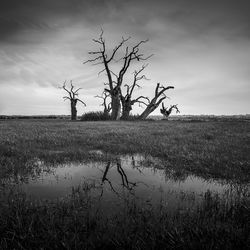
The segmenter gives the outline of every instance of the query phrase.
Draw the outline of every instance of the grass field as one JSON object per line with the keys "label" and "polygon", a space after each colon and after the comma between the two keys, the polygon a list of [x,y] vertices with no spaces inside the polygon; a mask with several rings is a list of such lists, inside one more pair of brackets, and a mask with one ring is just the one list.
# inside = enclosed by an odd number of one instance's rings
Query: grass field
{"label": "grass field", "polygon": [[249,230],[250,211],[249,207],[250,157],[250,128],[248,120],[235,119],[227,120],[219,119],[208,121],[155,121],[133,122],[73,122],[62,120],[6,120],[0,121],[0,165],[1,191],[3,195],[12,180],[21,181],[31,175],[35,175],[39,170],[35,162],[39,159],[51,166],[66,162],[101,161],[107,154],[102,155],[89,153],[94,150],[101,150],[109,155],[132,154],[138,153],[157,157],[163,161],[162,168],[169,168],[176,172],[192,174],[207,179],[219,180],[239,187],[244,186],[244,190],[240,188],[237,196],[234,200],[222,199],[216,195],[208,192],[204,194],[202,205],[190,211],[178,211],[171,215],[164,209],[164,205],[160,203],[156,211],[149,207],[137,207],[132,201],[128,201],[127,206],[121,211],[120,216],[115,216],[108,219],[94,212],[91,196],[88,191],[92,188],[86,184],[77,194],[73,192],[70,198],[61,199],[54,203],[29,200],[24,194],[17,191],[9,193],[7,199],[2,197],[0,221],[1,249],[152,249],[245,249],[250,245]]}

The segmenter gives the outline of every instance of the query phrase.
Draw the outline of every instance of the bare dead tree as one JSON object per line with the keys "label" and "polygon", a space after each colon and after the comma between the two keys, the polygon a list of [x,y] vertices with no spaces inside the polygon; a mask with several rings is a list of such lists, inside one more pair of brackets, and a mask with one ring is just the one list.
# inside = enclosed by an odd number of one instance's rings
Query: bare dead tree
{"label": "bare dead tree", "polygon": [[148,80],[144,74],[142,75],[140,75],[143,70],[147,67],[147,65],[143,65],[140,70],[138,70],[134,71],[133,79],[133,83],[130,85],[126,84],[124,85],[126,88],[126,93],[124,96],[121,92],[122,113],[121,119],[126,120],[129,118],[130,112],[132,110],[132,106],[136,103],[139,103],[139,105],[144,104],[142,105],[147,105],[150,101],[148,97],[142,96],[137,97],[136,99],[132,99],[132,96],[134,91],[136,87],[139,88],[140,86],[138,83],[138,81],[144,80]]}
{"label": "bare dead tree", "polygon": [[104,107],[104,111],[103,111],[105,116],[108,116],[111,110],[111,102],[108,101],[109,97],[110,99],[110,94],[106,91],[104,90],[101,96],[97,95],[94,97],[102,99],[103,101],[101,105],[102,106]]}
{"label": "bare dead tree", "polygon": [[68,96],[64,96],[63,99],[65,100],[69,100],[71,105],[71,120],[76,120],[77,118],[77,111],[76,106],[78,101],[82,103],[85,107],[86,105],[82,100],[78,98],[78,92],[81,88],[74,90],[75,87],[74,87],[71,79],[70,84],[71,86],[68,90],[66,87],[66,80],[63,84],[62,89],[64,89],[68,94]]}
{"label": "bare dead tree", "polygon": [[130,66],[132,61],[141,61],[146,60],[152,56],[145,57],[144,54],[140,53],[140,46],[149,40],[142,40],[134,46],[130,48],[127,45],[124,54],[118,61],[122,63],[120,70],[116,74],[111,68],[111,64],[116,61],[115,56],[116,58],[117,53],[130,38],[125,38],[127,39],[122,38],[121,42],[117,45],[109,55],[108,54],[105,40],[103,36],[103,30],[98,39],[93,39],[94,43],[99,44],[99,49],[92,51],[88,53],[92,58],[83,63],[94,63],[95,65],[100,64],[105,67],[98,73],[106,72],[108,80],[108,86],[105,90],[110,94],[111,98],[111,110],[112,108],[111,117],[112,120],[116,120],[120,119],[121,109],[121,87],[123,83],[124,76]]}
{"label": "bare dead tree", "polygon": [[155,90],[155,94],[154,96],[149,103],[146,108],[143,112],[139,117],[139,119],[143,120],[147,118],[149,114],[153,112],[160,104],[163,100],[167,98],[166,94],[165,96],[165,91],[166,91],[170,89],[174,89],[174,87],[173,86],[169,86],[165,87],[164,86],[160,86],[160,83],[157,83]]}
{"label": "bare dead tree", "polygon": [[169,116],[172,112],[174,108],[176,111],[176,113],[180,113],[179,108],[178,110],[177,104],[175,105],[171,105],[169,109],[164,107],[164,103],[162,103],[162,109],[160,109],[161,114],[163,114],[163,115],[167,120]]}

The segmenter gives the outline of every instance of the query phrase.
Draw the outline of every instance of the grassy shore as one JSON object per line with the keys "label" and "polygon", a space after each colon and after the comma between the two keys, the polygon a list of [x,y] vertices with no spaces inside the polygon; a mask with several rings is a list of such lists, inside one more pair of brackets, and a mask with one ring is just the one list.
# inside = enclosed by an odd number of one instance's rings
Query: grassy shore
{"label": "grassy shore", "polygon": [[[207,179],[212,178],[227,182],[232,185],[249,184],[250,178],[249,164],[250,132],[249,122],[236,119],[232,121],[156,121],[134,122],[74,122],[59,120],[16,120],[0,121],[0,164],[1,192],[5,191],[9,179],[18,179],[33,175],[38,171],[36,163],[37,158],[51,165],[59,163],[96,160],[101,160],[106,155],[90,154],[90,150],[101,150],[109,154],[132,154],[139,153],[160,158],[163,163],[162,168],[170,168],[176,171],[191,173]],[[235,200],[221,199],[217,196],[208,192],[204,194],[202,203],[199,207],[185,211],[178,211],[170,215],[161,203],[156,210],[146,206],[138,207],[132,200],[126,204],[120,215],[107,218],[93,209],[94,202],[89,194],[90,187],[85,185],[77,193],[73,192],[71,196],[53,203],[30,201],[25,195],[18,192],[10,193],[8,199],[1,203],[0,228],[1,241],[0,245],[1,249],[150,249],[246,249],[250,243],[249,234],[249,191],[241,192]]]}

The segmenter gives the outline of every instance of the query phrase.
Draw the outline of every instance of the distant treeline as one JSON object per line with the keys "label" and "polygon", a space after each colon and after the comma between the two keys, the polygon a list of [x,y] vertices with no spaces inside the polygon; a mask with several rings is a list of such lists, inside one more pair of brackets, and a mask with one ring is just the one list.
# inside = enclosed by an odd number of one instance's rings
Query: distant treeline
{"label": "distant treeline", "polygon": [[70,115],[33,115],[29,116],[23,115],[15,115],[11,116],[5,115],[0,115],[0,119],[70,119]]}
{"label": "distant treeline", "polygon": [[[244,120],[250,120],[250,114],[245,114],[247,115],[175,115],[171,116],[168,120],[192,121],[208,121],[215,120],[213,121],[220,120],[224,120],[222,121],[229,120],[239,119]],[[55,119],[70,120],[72,116],[68,115],[30,115],[32,116],[18,115],[9,116],[7,115],[0,115],[0,120],[9,119]],[[81,121],[87,120],[91,121],[92,119],[93,121],[100,120],[104,120],[102,119],[95,119],[96,115],[97,116],[99,117],[102,112],[90,112],[91,114],[87,113],[82,116],[77,116],[78,120],[83,120]],[[147,119],[154,120],[162,120],[164,116],[156,115],[152,115],[147,118]],[[84,119],[87,114],[89,119]],[[132,116],[135,117],[137,116]]]}
{"label": "distant treeline", "polygon": [[[243,115],[173,115],[167,119],[169,120],[173,120],[188,121],[218,121],[216,120],[222,121],[239,119],[242,120],[250,120],[250,114],[247,114]],[[158,120],[162,120],[163,117],[161,116],[150,116],[151,119]]]}

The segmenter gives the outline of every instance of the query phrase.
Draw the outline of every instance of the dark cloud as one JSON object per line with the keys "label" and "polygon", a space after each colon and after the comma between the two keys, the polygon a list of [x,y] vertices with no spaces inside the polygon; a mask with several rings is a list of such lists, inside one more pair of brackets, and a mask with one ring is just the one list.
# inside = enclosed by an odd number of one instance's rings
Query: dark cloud
{"label": "dark cloud", "polygon": [[[68,25],[72,22],[78,21],[87,22],[88,25],[101,25],[105,23],[129,19],[133,20],[134,24],[143,26],[151,19],[158,19],[167,22],[175,23],[182,26],[194,35],[205,32],[208,30],[216,28],[222,31],[240,35],[250,36],[249,33],[250,13],[249,15],[250,2],[246,0],[188,0],[177,0],[173,1],[163,0],[154,0],[156,1],[142,0],[135,1],[129,0],[126,1],[116,0],[29,0],[1,0],[0,7],[0,26],[1,40],[8,39],[20,31],[36,29],[37,30],[52,29],[56,29],[61,25]],[[67,19],[67,23],[61,21]]]}
{"label": "dark cloud", "polygon": [[88,22],[88,25],[93,25],[97,23],[101,24],[105,21],[109,21],[116,15],[122,10],[123,3],[119,0],[111,0],[107,1],[103,0],[52,0],[21,0],[23,1],[15,0],[1,0],[0,7],[0,40],[11,38],[18,32],[26,30],[36,30],[57,29],[65,25],[64,20],[67,20],[66,25],[69,25],[73,22],[81,20],[84,22]]}

